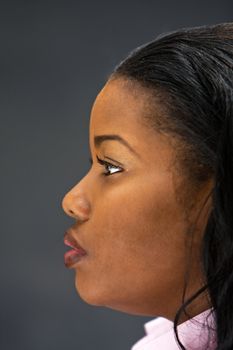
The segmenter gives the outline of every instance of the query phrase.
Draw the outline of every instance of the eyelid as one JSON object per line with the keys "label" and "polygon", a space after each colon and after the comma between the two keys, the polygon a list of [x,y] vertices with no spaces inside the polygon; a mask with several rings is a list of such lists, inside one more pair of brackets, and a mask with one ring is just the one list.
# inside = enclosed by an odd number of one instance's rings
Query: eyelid
{"label": "eyelid", "polygon": [[[110,176],[116,173],[122,172],[123,170],[123,168],[121,166],[113,164],[109,162],[105,161],[101,159],[97,156],[96,155],[97,162],[106,167],[104,168],[108,171],[106,168],[109,167],[116,168],[120,169],[120,170],[113,173],[102,173],[106,176]],[[89,161],[92,166],[93,162],[93,161],[91,157],[89,157]]]}
{"label": "eyelid", "polygon": [[[119,165],[113,164],[107,161],[101,159],[97,156],[96,155],[97,162],[98,162],[103,165],[107,164],[108,165],[115,167],[117,167],[121,168],[121,166]],[[89,158],[89,162],[92,166],[93,163],[93,161],[90,155]]]}

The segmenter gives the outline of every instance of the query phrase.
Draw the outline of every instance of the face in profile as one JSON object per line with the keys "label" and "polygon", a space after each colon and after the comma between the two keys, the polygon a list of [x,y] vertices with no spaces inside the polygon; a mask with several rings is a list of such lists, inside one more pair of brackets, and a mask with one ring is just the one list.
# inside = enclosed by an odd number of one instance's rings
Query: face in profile
{"label": "face in profile", "polygon": [[[91,109],[89,136],[91,158],[93,163],[88,172],[64,197],[62,204],[66,213],[76,219],[70,230],[72,237],[86,250],[87,256],[71,266],[75,271],[75,285],[78,293],[85,302],[93,305],[104,306],[131,314],[166,317],[171,319],[181,304],[187,258],[186,238],[190,223],[186,220],[183,206],[177,201],[176,176],[174,165],[175,150],[167,136],[157,133],[142,122],[145,109],[145,99],[135,88],[133,92],[130,85],[120,79],[108,81],[98,95]],[[202,279],[199,263],[199,239],[194,241],[193,262],[189,267],[190,281],[187,293],[191,295],[200,287]],[[196,315],[202,306],[201,301],[196,308]]]}

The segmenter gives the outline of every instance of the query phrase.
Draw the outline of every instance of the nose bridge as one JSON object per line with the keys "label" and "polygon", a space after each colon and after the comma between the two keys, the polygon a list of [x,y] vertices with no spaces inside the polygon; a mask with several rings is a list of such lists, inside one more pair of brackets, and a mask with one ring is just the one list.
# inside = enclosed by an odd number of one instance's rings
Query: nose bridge
{"label": "nose bridge", "polygon": [[90,198],[87,192],[86,180],[86,176],[85,176],[74,186],[67,192],[63,198],[62,203],[62,207],[66,214],[78,220],[83,221],[87,220],[89,217],[91,209]]}

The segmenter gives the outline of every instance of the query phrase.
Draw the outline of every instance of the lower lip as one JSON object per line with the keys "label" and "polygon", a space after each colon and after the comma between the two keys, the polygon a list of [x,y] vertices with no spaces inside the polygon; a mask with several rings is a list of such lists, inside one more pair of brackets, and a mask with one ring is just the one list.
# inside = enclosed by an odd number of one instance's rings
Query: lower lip
{"label": "lower lip", "polygon": [[75,264],[79,262],[84,259],[87,255],[85,252],[85,254],[81,251],[76,250],[72,249],[68,251],[64,254],[64,263],[67,268],[69,268],[73,266]]}

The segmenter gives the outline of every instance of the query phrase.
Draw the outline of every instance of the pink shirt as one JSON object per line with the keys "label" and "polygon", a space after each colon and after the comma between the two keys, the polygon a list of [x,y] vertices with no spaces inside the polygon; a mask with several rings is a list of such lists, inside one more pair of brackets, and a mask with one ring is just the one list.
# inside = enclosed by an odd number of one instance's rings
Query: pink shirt
{"label": "pink shirt", "polygon": [[[206,345],[208,340],[208,329],[206,325],[209,325],[212,329],[210,332],[210,346],[208,349],[217,349],[216,340],[216,333],[214,330],[215,326],[214,317],[212,313],[210,315],[207,322],[207,317],[212,309],[208,309],[193,318],[186,321],[177,326],[178,335],[180,340],[187,350],[205,350],[207,349]],[[176,341],[175,334],[173,330],[173,322],[165,318],[161,317],[157,317],[144,324],[144,327],[146,335],[142,338],[135,344],[133,346],[130,350],[176,350],[181,349]],[[205,326],[203,329],[202,330],[201,325]]]}

